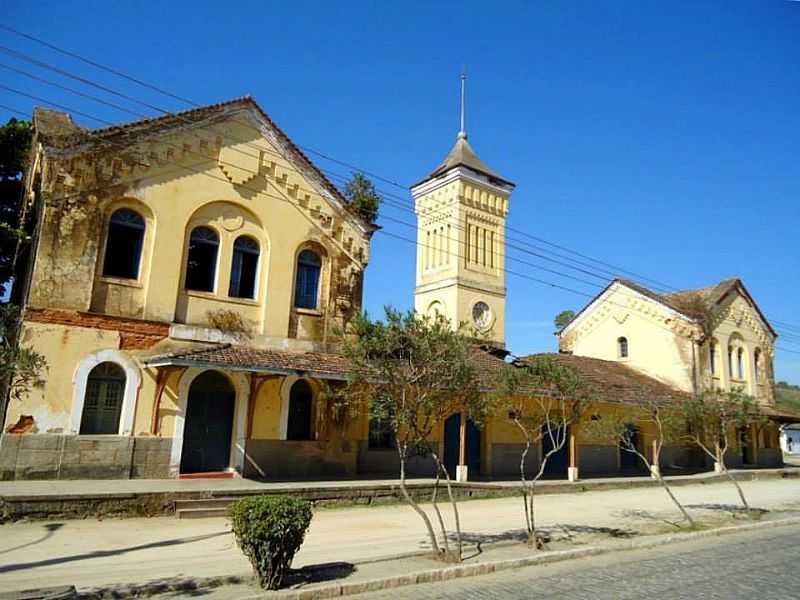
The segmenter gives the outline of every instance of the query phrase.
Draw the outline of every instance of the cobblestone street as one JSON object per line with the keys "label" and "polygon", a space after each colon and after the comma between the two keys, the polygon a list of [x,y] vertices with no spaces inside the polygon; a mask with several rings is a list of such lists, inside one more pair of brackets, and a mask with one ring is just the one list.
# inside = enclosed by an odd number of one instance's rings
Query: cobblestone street
{"label": "cobblestone street", "polygon": [[365,600],[412,599],[416,600],[481,599],[497,598],[512,599],[562,599],[611,600],[657,598],[669,599],[772,600],[794,600],[800,597],[800,577],[796,571],[800,561],[800,525],[783,528],[709,539],[652,550],[622,553],[561,563],[544,567],[534,567],[480,577],[416,586],[356,597]]}

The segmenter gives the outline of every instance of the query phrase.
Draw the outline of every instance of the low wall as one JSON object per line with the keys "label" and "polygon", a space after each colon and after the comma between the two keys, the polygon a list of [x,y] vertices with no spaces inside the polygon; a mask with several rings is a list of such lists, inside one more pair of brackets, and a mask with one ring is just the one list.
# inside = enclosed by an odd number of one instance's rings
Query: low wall
{"label": "low wall", "polygon": [[758,465],[760,466],[773,468],[783,466],[783,458],[782,451],[778,448],[760,448],[758,451]]}
{"label": "low wall", "polygon": [[666,446],[662,448],[660,461],[662,469],[704,469],[708,467],[705,453],[699,448],[694,447]]}
{"label": "low wall", "polygon": [[[520,477],[520,466],[521,456],[525,446],[524,444],[505,443],[494,443],[491,448],[491,471],[490,476],[494,478],[512,478],[516,479]],[[527,474],[532,474],[537,472],[539,468],[538,448],[532,446],[526,457],[525,464],[525,469]]]}
{"label": "low wall", "polygon": [[84,436],[55,434],[7,434],[0,436],[0,480],[91,479],[166,478],[170,476],[169,469],[171,438],[137,437],[109,435]]}
{"label": "low wall", "polygon": [[582,477],[615,473],[619,472],[619,450],[616,446],[610,445],[580,445],[578,451],[578,467],[580,476]]}
{"label": "low wall", "polygon": [[357,442],[347,441],[299,441],[251,439],[246,442],[245,466],[243,476],[248,477],[275,479],[287,479],[351,477],[356,476],[357,452]]}
{"label": "low wall", "polygon": [[[397,477],[399,472],[399,456],[396,449],[370,449],[368,441],[359,441],[358,448],[357,471],[359,475]],[[412,456],[407,459],[406,470],[407,475],[413,477],[433,477],[435,473],[435,463],[430,456]]]}

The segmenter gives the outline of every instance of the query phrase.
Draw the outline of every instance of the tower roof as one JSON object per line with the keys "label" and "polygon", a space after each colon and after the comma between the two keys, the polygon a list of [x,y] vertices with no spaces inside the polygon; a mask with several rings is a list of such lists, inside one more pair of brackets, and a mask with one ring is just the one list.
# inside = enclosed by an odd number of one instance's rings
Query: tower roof
{"label": "tower roof", "polygon": [[498,174],[487,166],[477,155],[467,140],[466,132],[460,131],[456,142],[445,159],[432,173],[418,183],[432,179],[456,167],[462,166],[495,180],[508,184],[513,185],[512,182]]}
{"label": "tower roof", "polygon": [[493,171],[482,161],[478,157],[467,140],[467,134],[465,124],[465,85],[466,75],[462,73],[461,78],[460,128],[456,142],[443,162],[430,174],[412,186],[413,187],[437,177],[457,167],[465,167],[494,181],[507,185],[514,186],[512,182]]}

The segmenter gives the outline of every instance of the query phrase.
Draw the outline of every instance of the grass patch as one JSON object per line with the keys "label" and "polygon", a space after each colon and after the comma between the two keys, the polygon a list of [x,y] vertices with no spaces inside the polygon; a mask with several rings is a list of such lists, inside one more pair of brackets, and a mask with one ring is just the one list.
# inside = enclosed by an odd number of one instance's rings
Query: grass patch
{"label": "grass patch", "polygon": [[777,407],[783,410],[800,415],[800,386],[789,384],[785,382],[780,382],[775,385],[775,398]]}

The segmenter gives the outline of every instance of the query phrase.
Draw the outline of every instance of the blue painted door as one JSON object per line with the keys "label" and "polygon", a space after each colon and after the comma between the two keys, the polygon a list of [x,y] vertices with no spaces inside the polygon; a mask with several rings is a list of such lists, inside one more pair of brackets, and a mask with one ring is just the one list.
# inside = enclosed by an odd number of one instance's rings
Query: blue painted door
{"label": "blue painted door", "polygon": [[[460,429],[461,417],[459,413],[455,413],[445,421],[444,430],[445,445],[444,452],[444,464],[451,477],[455,477],[459,457]],[[466,454],[465,458],[470,476],[480,474],[480,462],[481,438],[480,431],[472,420],[468,420],[466,430]]]}

